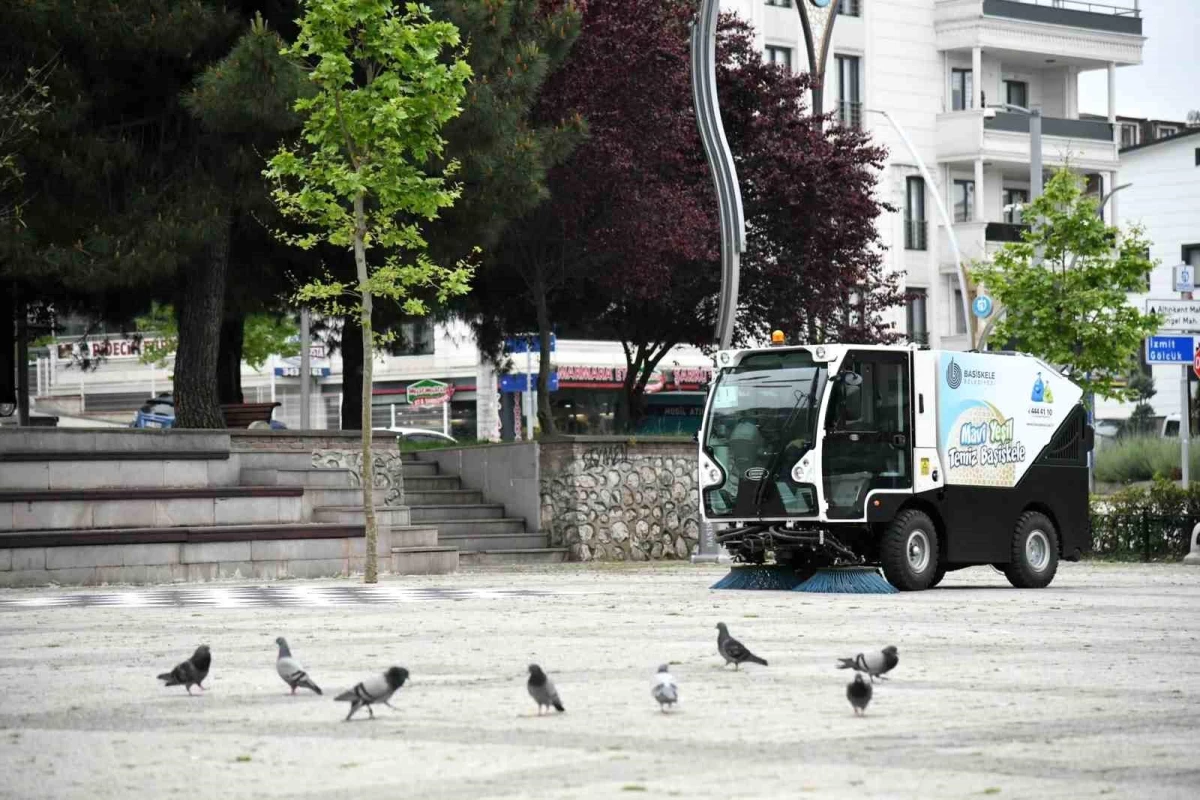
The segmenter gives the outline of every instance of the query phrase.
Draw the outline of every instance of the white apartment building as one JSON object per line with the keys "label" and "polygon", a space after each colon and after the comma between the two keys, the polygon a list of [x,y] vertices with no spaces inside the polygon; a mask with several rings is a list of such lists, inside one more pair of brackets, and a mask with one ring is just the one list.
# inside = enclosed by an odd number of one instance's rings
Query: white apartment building
{"label": "white apartment building", "polygon": [[[968,349],[971,345],[949,238],[930,193],[939,192],[948,210],[964,261],[979,259],[1018,234],[1019,205],[1030,197],[1030,122],[1025,114],[983,109],[1004,102],[1041,111],[1043,163],[1047,171],[1066,164],[1089,177],[1090,187],[1101,192],[1120,184],[1116,120],[1115,69],[1141,62],[1144,40],[1138,0],[1105,0],[1104,4],[1069,0],[833,0],[840,8],[825,69],[824,108],[845,123],[864,126],[890,153],[879,187],[882,197],[899,210],[879,220],[887,269],[904,272],[907,290],[917,296],[898,325],[914,339],[924,339],[937,348]],[[803,71],[809,63],[796,4],[826,5],[822,0],[724,0],[723,7],[752,23],[766,58]],[[1078,76],[1089,69],[1108,71],[1107,119],[1084,119],[1078,106]],[[912,154],[886,119],[872,110],[887,111],[905,131],[938,185],[925,186]],[[1115,197],[1105,214],[1117,214]]]}

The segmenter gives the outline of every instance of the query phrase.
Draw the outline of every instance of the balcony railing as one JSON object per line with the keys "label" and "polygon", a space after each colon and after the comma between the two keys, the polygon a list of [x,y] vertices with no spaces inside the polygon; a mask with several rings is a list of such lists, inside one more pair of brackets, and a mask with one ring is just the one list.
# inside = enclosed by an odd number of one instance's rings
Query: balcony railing
{"label": "balcony railing", "polygon": [[1138,0],[1125,0],[1125,6],[1089,0],[983,0],[983,14],[1046,23],[1141,35],[1142,31],[1142,22]]}
{"label": "balcony railing", "polygon": [[928,224],[926,220],[910,220],[906,219],[904,222],[905,249],[923,251],[927,249],[927,244]]}
{"label": "balcony railing", "polygon": [[[1066,119],[1042,116],[1042,136],[1053,136],[1065,138],[1095,140],[1109,142],[1113,141],[1113,125],[1106,121],[1079,119]],[[984,117],[984,129],[990,130],[1029,133],[1029,117],[1023,113],[1005,112],[996,112],[994,117]]]}
{"label": "balcony railing", "polygon": [[1023,233],[1029,229],[1028,225],[1001,222],[990,222],[986,224],[985,235],[985,240],[989,242],[1019,242],[1023,240]]}
{"label": "balcony railing", "polygon": [[838,105],[837,118],[842,125],[849,127],[860,128],[862,119],[862,104],[859,102],[839,101]]}

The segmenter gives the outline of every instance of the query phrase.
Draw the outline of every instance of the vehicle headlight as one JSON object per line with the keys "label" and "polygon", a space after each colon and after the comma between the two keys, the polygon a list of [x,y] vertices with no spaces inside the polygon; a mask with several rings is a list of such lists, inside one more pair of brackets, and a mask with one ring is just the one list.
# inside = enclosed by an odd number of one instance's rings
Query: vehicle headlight
{"label": "vehicle headlight", "polygon": [[700,476],[701,487],[706,489],[715,486],[719,486],[723,484],[725,480],[724,474],[721,468],[706,455],[702,454],[700,458],[699,472]]}

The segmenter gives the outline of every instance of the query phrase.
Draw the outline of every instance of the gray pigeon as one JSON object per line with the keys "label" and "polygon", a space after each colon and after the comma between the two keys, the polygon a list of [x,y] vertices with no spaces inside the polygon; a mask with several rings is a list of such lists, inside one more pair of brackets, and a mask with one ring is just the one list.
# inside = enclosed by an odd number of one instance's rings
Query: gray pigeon
{"label": "gray pigeon", "polygon": [[363,705],[367,708],[371,719],[375,718],[371,706],[376,703],[382,704],[394,709],[388,702],[390,698],[404,683],[410,675],[405,668],[392,666],[384,674],[367,679],[335,697],[335,701],[351,703],[350,711],[346,718],[347,722]]}
{"label": "gray pigeon", "polygon": [[276,667],[279,675],[291,689],[291,694],[295,694],[297,688],[307,688],[319,695],[323,694],[321,690],[309,676],[302,666],[292,655],[286,639],[279,636],[276,640],[279,649]]}
{"label": "gray pigeon", "polygon": [[848,684],[846,690],[846,695],[854,710],[856,717],[861,713],[865,715],[866,708],[872,698],[873,690],[872,685],[864,680],[862,674],[856,674],[853,681]]}
{"label": "gray pigeon", "polygon": [[880,652],[867,655],[861,653],[852,658],[839,658],[838,669],[852,668],[857,672],[868,674],[873,684],[875,678],[884,679],[884,675],[896,667],[899,661],[897,648],[893,646],[887,646]]}
{"label": "gray pigeon", "polygon": [[209,646],[201,644],[190,658],[176,666],[172,671],[158,675],[156,679],[164,681],[166,687],[184,685],[189,695],[191,686],[196,685],[203,691],[202,681],[207,677],[211,663],[211,656]]}
{"label": "gray pigeon", "polygon": [[652,696],[660,705],[660,709],[665,713],[669,707],[678,702],[678,688],[668,669],[668,665],[664,664],[659,666],[652,687]]}
{"label": "gray pigeon", "polygon": [[721,622],[716,625],[719,632],[717,644],[719,653],[725,660],[725,666],[732,662],[735,666],[735,671],[739,668],[741,663],[755,663],[767,666],[767,661],[753,654],[737,640],[730,636],[725,623]]}
{"label": "gray pigeon", "polygon": [[527,688],[530,695],[538,704],[538,710],[539,716],[543,713],[543,709],[555,708],[558,712],[564,712],[565,710],[553,683],[537,664],[529,664],[529,677],[527,683]]}

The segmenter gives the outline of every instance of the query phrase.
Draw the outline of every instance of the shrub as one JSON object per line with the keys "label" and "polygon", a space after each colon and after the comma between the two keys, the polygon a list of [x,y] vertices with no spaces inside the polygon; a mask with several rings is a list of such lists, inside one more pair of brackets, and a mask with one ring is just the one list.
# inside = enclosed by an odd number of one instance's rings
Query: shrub
{"label": "shrub", "polygon": [[1129,487],[1109,496],[1093,498],[1091,516],[1094,555],[1122,559],[1147,560],[1180,558],[1189,551],[1191,530],[1200,520],[1200,483],[1193,483],[1186,489],[1173,482],[1160,478],[1148,487]]}
{"label": "shrub", "polygon": [[[1120,484],[1152,480],[1156,478],[1177,478],[1180,474],[1181,456],[1179,439],[1165,438],[1154,436],[1128,436],[1097,450],[1095,458],[1095,479],[1102,482]],[[1192,439],[1189,458],[1192,475],[1200,476],[1200,439]]]}

